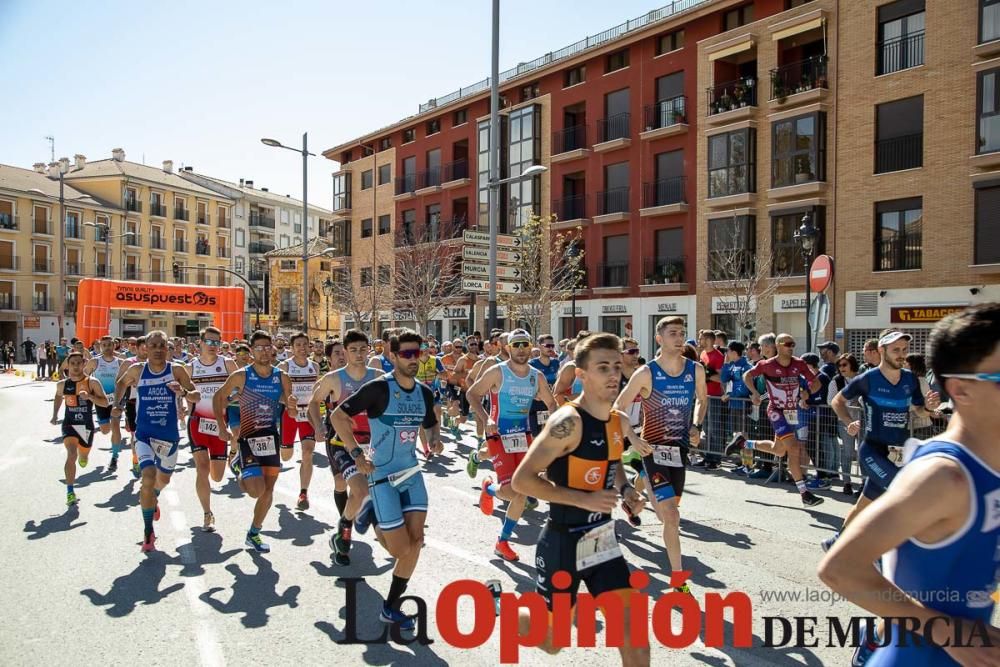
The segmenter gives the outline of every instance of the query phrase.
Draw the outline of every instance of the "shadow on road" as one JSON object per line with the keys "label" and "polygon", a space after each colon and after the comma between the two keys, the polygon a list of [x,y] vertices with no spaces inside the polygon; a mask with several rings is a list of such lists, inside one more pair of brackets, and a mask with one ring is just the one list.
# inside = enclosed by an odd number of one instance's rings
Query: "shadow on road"
{"label": "shadow on road", "polygon": [[139,563],[131,573],[115,579],[108,593],[101,594],[91,588],[80,591],[94,606],[108,606],[105,612],[108,616],[119,618],[130,614],[138,604],[149,605],[158,603],[169,595],[184,588],[184,583],[176,583],[162,590],[158,589],[166,573],[166,567],[170,559],[162,552],[155,552]]}
{"label": "shadow on road", "polygon": [[322,536],[335,527],[318,520],[306,512],[293,512],[286,504],[279,504],[274,507],[279,510],[278,521],[279,531],[262,531],[264,535],[283,540],[291,539],[294,546],[308,546],[313,544],[315,536]]}
{"label": "shadow on road", "polygon": [[256,572],[243,572],[238,564],[227,565],[225,569],[234,576],[230,599],[224,603],[213,596],[227,589],[220,587],[213,587],[199,597],[204,602],[218,612],[226,614],[242,614],[241,623],[248,628],[257,628],[266,626],[269,620],[268,609],[272,607],[283,606],[294,608],[298,606],[297,597],[301,589],[297,586],[290,586],[281,594],[277,594],[277,586],[280,576],[269,561],[258,553],[251,552],[250,556],[257,568]]}
{"label": "shadow on road", "polygon": [[106,480],[110,478],[105,466],[98,466],[83,475],[78,474],[74,483],[74,488],[83,488],[93,483]]}
{"label": "shadow on road", "polygon": [[[780,508],[794,510],[799,510],[807,513],[815,519],[819,524],[833,528],[835,530],[840,530],[843,523],[843,518],[823,512],[793,504],[781,505],[752,500],[747,500],[747,504],[753,504],[765,507]],[[799,502],[797,496],[792,503]],[[793,496],[790,491],[788,496]],[[797,492],[793,495],[798,496]]]}
{"label": "shadow on road", "polygon": [[139,506],[138,491],[136,487],[137,483],[137,479],[131,478],[125,486],[106,500],[105,502],[96,504],[95,507],[103,509],[108,509],[112,512],[125,512]]}
{"label": "shadow on road", "polygon": [[[351,562],[349,566],[340,566],[333,564],[331,554],[331,563],[323,563],[316,561],[309,563],[319,575],[325,577],[360,577],[378,576],[391,570],[394,565],[394,560],[385,556],[381,564],[376,563],[372,546],[365,542],[353,541],[349,554]],[[380,547],[381,553],[386,553]]]}
{"label": "shadow on road", "polygon": [[235,555],[241,552],[240,548],[222,551],[223,537],[217,532],[209,533],[205,532],[199,527],[191,527],[191,541],[178,546],[178,562],[183,566],[179,574],[186,577],[204,575],[206,565],[218,565],[227,561]]}
{"label": "shadow on road", "polygon": [[23,532],[28,533],[28,540],[42,539],[56,533],[65,532],[86,525],[86,521],[74,524],[80,517],[78,506],[72,505],[63,514],[51,516],[38,522],[32,520],[26,521]]}

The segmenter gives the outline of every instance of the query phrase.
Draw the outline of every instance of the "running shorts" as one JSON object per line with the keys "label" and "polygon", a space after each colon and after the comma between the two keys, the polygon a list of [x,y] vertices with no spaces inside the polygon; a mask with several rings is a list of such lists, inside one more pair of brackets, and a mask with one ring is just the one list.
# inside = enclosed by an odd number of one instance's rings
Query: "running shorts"
{"label": "running shorts", "polygon": [[264,475],[263,468],[281,468],[281,460],[278,451],[278,435],[276,431],[257,431],[238,438],[238,442],[242,472],[240,478],[245,479]]}
{"label": "running shorts", "polygon": [[383,531],[401,527],[404,523],[404,514],[412,512],[427,512],[428,506],[428,497],[422,474],[418,472],[395,487],[384,477],[384,473],[376,470],[372,476],[376,481],[369,481],[369,494],[372,499],[378,525]]}
{"label": "running shorts", "polygon": [[686,478],[686,468],[689,463],[687,447],[675,447],[680,453],[681,466],[675,466],[665,465],[663,457],[657,450],[665,448],[661,446],[654,446],[654,453],[642,458],[643,473],[644,471],[648,484],[652,491],[657,502],[661,502],[675,497],[680,498],[683,492]]}
{"label": "running shorts", "polygon": [[[526,455],[526,450],[521,452],[507,452],[499,435],[486,437],[488,450],[497,478],[497,482],[500,486],[509,485],[516,470]],[[532,441],[532,437],[530,433],[524,435],[529,447]]]}
{"label": "running shorts", "polygon": [[208,451],[211,460],[227,460],[228,443],[216,436],[219,432],[217,423],[214,418],[192,414],[188,422],[187,434],[192,454],[199,451]]}
{"label": "running shorts", "polygon": [[162,440],[150,437],[144,437],[137,435],[134,446],[136,455],[139,463],[140,470],[155,465],[157,470],[166,474],[171,474],[176,466],[179,442]]}
{"label": "running shorts", "polygon": [[315,431],[309,421],[298,421],[290,411],[286,410],[283,414],[281,428],[281,449],[288,449],[293,448],[297,436],[300,441],[309,440],[315,441]]}
{"label": "running shorts", "polygon": [[331,470],[334,475],[340,474],[345,481],[349,481],[353,477],[358,474],[356,463],[342,444],[335,444],[328,441],[326,448],[328,458]]}
{"label": "running shorts", "polygon": [[95,434],[95,429],[86,425],[79,425],[67,424],[64,420],[61,429],[62,435],[64,439],[71,438],[77,440],[77,447],[88,451],[92,447]]}
{"label": "running shorts", "polygon": [[797,408],[783,411],[769,409],[767,413],[772,425],[776,440],[787,439],[785,438],[796,437],[800,422],[800,412]]}
{"label": "running shorts", "polygon": [[[575,604],[577,593],[581,582],[585,583],[590,594],[595,597],[606,592],[630,589],[629,579],[630,571],[626,561],[622,555],[579,571],[577,567],[577,544],[586,532],[600,524],[593,524],[577,527],[558,524],[549,521],[545,525],[538,539],[535,555],[535,562],[537,574],[536,591],[544,597],[549,608],[552,609],[552,595],[557,592],[566,592],[572,596],[572,603]],[[552,576],[561,569],[571,575],[571,584],[567,589],[554,590],[552,583]]]}
{"label": "running shorts", "polygon": [[94,407],[98,424],[102,425],[110,423],[112,419],[112,414],[111,414],[113,407],[111,406],[106,407],[95,405]]}

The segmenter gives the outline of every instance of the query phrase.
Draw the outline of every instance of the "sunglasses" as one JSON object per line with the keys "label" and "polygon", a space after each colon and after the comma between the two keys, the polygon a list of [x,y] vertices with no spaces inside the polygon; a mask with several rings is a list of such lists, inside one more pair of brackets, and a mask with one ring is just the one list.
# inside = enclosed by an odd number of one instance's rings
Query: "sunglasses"
{"label": "sunglasses", "polygon": [[210,340],[203,340],[202,343],[203,344],[207,346],[213,347],[217,347],[221,345],[221,341],[216,340],[212,340],[208,339]]}
{"label": "sunglasses", "polygon": [[414,359],[420,356],[421,351],[418,349],[409,349],[407,350],[401,350],[395,354],[401,358],[408,359]]}
{"label": "sunglasses", "polygon": [[553,343],[546,343],[541,346],[549,349],[553,349],[557,346]]}
{"label": "sunglasses", "polygon": [[638,355],[640,351],[637,347],[632,349],[628,349],[624,350],[624,353],[628,355]]}
{"label": "sunglasses", "polygon": [[797,344],[793,341],[789,341],[781,344],[783,346],[787,348],[795,348]]}
{"label": "sunglasses", "polygon": [[510,343],[509,346],[517,349],[522,349],[530,347],[531,343],[523,341],[518,342]]}
{"label": "sunglasses", "polygon": [[986,382],[991,382],[1000,386],[1000,372],[993,373],[962,373],[950,374],[943,376],[958,379],[963,379]]}

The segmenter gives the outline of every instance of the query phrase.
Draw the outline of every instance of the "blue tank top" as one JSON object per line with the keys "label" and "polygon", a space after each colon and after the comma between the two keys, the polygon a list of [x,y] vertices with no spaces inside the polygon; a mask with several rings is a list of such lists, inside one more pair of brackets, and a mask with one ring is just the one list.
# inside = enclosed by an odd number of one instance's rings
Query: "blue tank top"
{"label": "blue tank top", "polygon": [[558,362],[554,360],[550,360],[550,362],[547,366],[542,363],[540,359],[533,359],[529,361],[529,365],[533,368],[537,369],[543,376],[550,387],[554,385],[558,376],[559,366]]}
{"label": "blue tank top", "polygon": [[[1000,581],[1000,471],[995,471],[960,444],[944,440],[931,440],[918,446],[910,461],[931,456],[946,458],[957,462],[968,475],[975,509],[965,526],[956,534],[938,543],[930,545],[910,539],[888,554],[884,560],[885,575],[904,591],[943,615],[952,615],[985,622],[988,626],[994,609],[993,595]],[[904,665],[916,667],[933,667],[958,664],[941,649],[928,646],[916,647],[907,641],[907,646],[889,646],[877,649],[868,664],[873,666]]]}
{"label": "blue tank top", "polygon": [[269,433],[276,432],[281,418],[283,405],[281,401],[283,394],[282,371],[275,366],[268,377],[259,376],[252,364],[244,368],[246,377],[244,387],[238,398],[240,414],[241,437],[248,437],[260,432]]}
{"label": "blue tank top", "polygon": [[385,354],[380,354],[375,357],[379,362],[384,373],[390,373],[394,370],[394,366]]}
{"label": "blue tank top", "polygon": [[696,362],[685,358],[685,364],[680,376],[671,376],[654,360],[647,363],[651,376],[651,390],[649,396],[642,399],[641,408],[643,438],[653,445],[662,445],[666,444],[688,446],[691,423],[691,416],[695,401],[695,388]]}
{"label": "blue tank top", "polygon": [[102,356],[97,356],[95,363],[95,369],[92,376],[100,382],[107,396],[113,396],[115,389],[117,375],[123,361],[117,357],[110,362],[106,361]]}
{"label": "blue tank top", "polygon": [[924,400],[918,379],[908,370],[902,368],[899,382],[894,385],[888,381],[879,368],[876,367],[854,378],[841,392],[846,400],[861,398],[865,409],[864,432],[864,439],[870,441],[892,446],[901,446],[909,437],[909,414],[911,405],[924,406]]}
{"label": "blue tank top", "polygon": [[383,414],[375,418],[368,418],[371,431],[371,460],[376,469],[372,477],[379,480],[387,475],[407,469],[417,465],[417,459],[415,451],[418,433],[427,412],[427,406],[423,392],[427,389],[417,382],[410,391],[403,389],[396,380],[393,374],[386,374],[379,380],[388,383],[388,403]]}
{"label": "blue tank top", "polygon": [[[349,375],[346,366],[335,371],[341,383],[340,404],[354,394],[365,384],[377,378],[378,374],[375,369],[367,367],[362,380],[356,380]],[[352,417],[354,424],[353,432],[356,439],[359,443],[368,443],[370,436],[370,430],[369,421],[366,413],[363,412]],[[328,439],[339,441],[331,421],[331,416],[336,404],[332,402],[328,407],[326,416]]]}
{"label": "blue tank top", "polygon": [[167,385],[175,380],[172,369],[172,365],[168,362],[163,372],[154,375],[147,363],[143,364],[136,390],[137,399],[136,410],[136,438],[147,443],[152,438],[173,442],[179,441],[177,406],[177,396]]}
{"label": "blue tank top", "polygon": [[501,369],[502,381],[500,390],[491,396],[491,417],[497,425],[500,435],[529,432],[529,424],[528,420],[529,412],[537,392],[540,375],[534,368],[529,367],[528,377],[520,377],[511,370],[507,361],[497,365]]}

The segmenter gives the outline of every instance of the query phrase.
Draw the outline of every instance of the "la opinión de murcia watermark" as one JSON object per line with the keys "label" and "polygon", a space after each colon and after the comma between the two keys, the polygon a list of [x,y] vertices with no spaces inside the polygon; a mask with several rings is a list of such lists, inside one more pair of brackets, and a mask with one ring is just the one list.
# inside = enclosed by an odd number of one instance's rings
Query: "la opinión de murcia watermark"
{"label": "la opini\u00f3n de murcia watermark", "polygon": [[[597,646],[597,618],[599,610],[604,624],[604,646],[616,648],[625,645],[649,647],[651,634],[664,648],[683,649],[700,639],[705,647],[751,648],[754,644],[754,620],[752,599],[746,592],[705,593],[703,602],[689,593],[669,592],[654,600],[643,591],[651,582],[647,573],[636,570],[630,576],[631,591],[624,593],[613,591],[596,596],[578,592],[575,602],[566,590],[572,581],[567,571],[555,572],[551,578],[553,589],[551,613],[543,596],[536,592],[494,594],[484,582],[460,579],[444,586],[437,599],[435,609],[437,632],[441,639],[455,648],[466,650],[481,647],[495,635],[499,618],[499,663],[517,664],[521,648],[541,646],[551,632],[551,646],[590,648]],[[756,620],[763,625],[763,639],[758,648],[803,647],[854,647],[859,644],[863,625],[872,638],[876,617],[762,616]],[[887,618],[879,645],[955,647],[970,646],[991,646],[985,622],[939,616],[922,623],[919,618]],[[399,602],[415,606],[416,633],[405,638],[395,625],[375,637],[363,637],[359,634],[357,588],[364,578],[339,578],[346,590],[346,623],[340,644],[432,644],[436,641],[429,636],[428,602],[417,596],[403,596]],[[681,586],[691,574],[685,571],[672,574],[670,587]],[[462,615],[460,628],[458,606],[463,599],[471,601],[474,613]],[[939,642],[932,638],[931,628],[949,630]],[[527,632],[521,631],[520,618],[522,611],[528,615]],[[680,625],[671,622],[675,608],[680,614]],[[730,641],[725,643],[728,624]],[[577,639],[573,642],[574,621]],[[826,641],[819,639],[825,630]]]}

